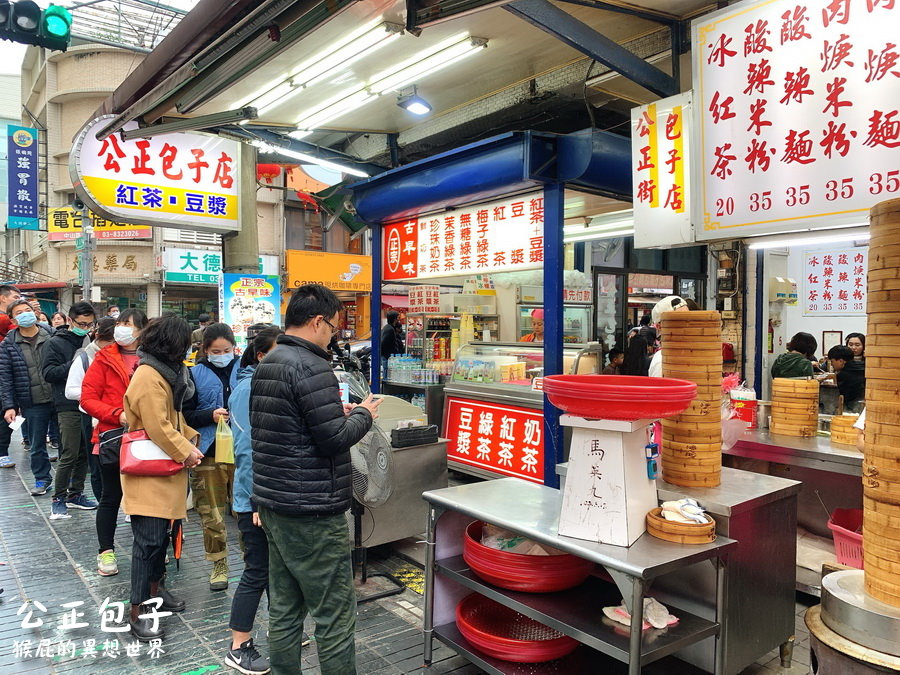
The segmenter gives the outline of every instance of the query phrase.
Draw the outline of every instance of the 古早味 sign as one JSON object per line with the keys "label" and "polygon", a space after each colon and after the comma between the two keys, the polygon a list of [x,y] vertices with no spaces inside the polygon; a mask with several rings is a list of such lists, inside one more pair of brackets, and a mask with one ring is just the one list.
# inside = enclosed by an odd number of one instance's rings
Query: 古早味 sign
{"label": "\u53e4\u65e9\u5473 sign", "polygon": [[743,2],[693,21],[694,107],[700,137],[697,206],[694,219],[698,240],[779,232],[789,229],[815,229],[866,222],[868,209],[877,202],[900,195],[900,50],[897,39],[900,5],[892,0],[824,0],[806,1],[773,0],[755,3]]}
{"label": "\u53e4\u65e9\u5473 sign", "polygon": [[[239,177],[240,143],[201,133],[175,133],[125,141],[117,132],[100,141],[95,137],[112,116],[103,116],[87,124],[76,138],[70,161],[70,174],[76,191],[93,211],[113,221],[227,233],[239,230]],[[125,129],[137,128],[135,123],[129,123]]]}

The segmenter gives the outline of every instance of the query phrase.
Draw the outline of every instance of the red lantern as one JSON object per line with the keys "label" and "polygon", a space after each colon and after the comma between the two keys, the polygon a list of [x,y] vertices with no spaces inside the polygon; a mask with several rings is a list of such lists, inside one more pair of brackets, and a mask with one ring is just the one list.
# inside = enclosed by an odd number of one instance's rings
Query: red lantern
{"label": "red lantern", "polygon": [[281,175],[281,166],[277,164],[257,164],[257,180],[261,180],[264,179],[268,184],[272,184],[273,180]]}
{"label": "red lantern", "polygon": [[320,210],[319,205],[316,199],[312,194],[298,190],[296,193],[298,199],[302,202],[305,209],[317,212]]}

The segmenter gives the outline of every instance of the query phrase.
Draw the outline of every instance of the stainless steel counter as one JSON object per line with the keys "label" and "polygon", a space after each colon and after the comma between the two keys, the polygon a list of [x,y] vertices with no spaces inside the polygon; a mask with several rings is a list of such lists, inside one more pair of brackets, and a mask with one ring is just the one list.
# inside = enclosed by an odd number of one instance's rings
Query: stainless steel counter
{"label": "stainless steel counter", "polygon": [[820,436],[805,438],[772,434],[767,429],[746,430],[743,438],[731,450],[722,450],[725,455],[737,456],[853,476],[861,476],[863,455],[850,445],[833,444],[829,438]]}

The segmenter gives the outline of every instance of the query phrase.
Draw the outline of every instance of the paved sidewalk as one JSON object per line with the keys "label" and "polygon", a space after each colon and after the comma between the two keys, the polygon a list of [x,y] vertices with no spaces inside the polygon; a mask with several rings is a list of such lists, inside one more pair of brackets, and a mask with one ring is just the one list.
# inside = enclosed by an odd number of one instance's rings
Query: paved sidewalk
{"label": "paved sidewalk", "polygon": [[[184,527],[186,537],[180,571],[172,561],[168,567],[169,587],[187,601],[188,611],[162,620],[167,633],[160,652],[151,655],[146,644],[135,645],[128,633],[103,632],[99,608],[105,600],[127,602],[129,593],[131,529],[120,514],[116,538],[120,573],[107,579],[96,574],[95,559],[97,550],[94,512],[70,509],[71,519],[50,521],[50,496],[31,497],[29,489],[34,483],[17,433],[11,452],[17,468],[0,470],[0,586],[5,590],[0,597],[0,674],[130,674],[201,675],[205,673],[238,673],[222,664],[230,636],[227,625],[232,597],[242,570],[235,520],[228,518],[230,582],[227,592],[211,592],[208,587],[210,564],[205,561],[199,517],[192,511]],[[360,604],[357,628],[358,669],[360,673],[396,674],[422,671],[421,570],[398,556],[371,553],[370,574],[390,571],[409,585],[401,594]],[[435,653],[436,662],[429,673],[477,673],[464,660],[442,645]],[[265,599],[258,614],[254,640],[265,655],[268,618]],[[303,672],[318,673],[315,641],[302,651]],[[375,577],[359,592],[366,596],[385,582]],[[30,610],[32,623],[43,622],[39,627],[22,628]],[[77,622],[89,625],[61,631],[60,625]],[[313,636],[315,627],[308,621],[307,632]],[[84,603],[74,607],[61,605],[75,602]]]}

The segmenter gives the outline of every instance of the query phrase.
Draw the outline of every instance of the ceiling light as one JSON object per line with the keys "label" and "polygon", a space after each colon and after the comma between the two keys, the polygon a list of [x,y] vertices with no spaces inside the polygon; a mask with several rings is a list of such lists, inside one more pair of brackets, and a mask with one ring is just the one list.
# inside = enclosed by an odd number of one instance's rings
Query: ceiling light
{"label": "ceiling light", "polygon": [[332,44],[295,68],[284,78],[270,84],[253,94],[250,101],[263,113],[283,103],[304,89],[330,76],[346,70],[354,63],[362,58],[370,55],[400,37],[403,31],[402,25],[378,20],[368,24]]}
{"label": "ceiling light", "polygon": [[424,115],[432,111],[432,106],[423,98],[418,95],[416,86],[414,84],[411,94],[399,95],[397,105],[402,108],[415,115]]}
{"label": "ceiling light", "polygon": [[299,152],[286,148],[279,147],[262,141],[252,141],[252,145],[261,151],[267,153],[279,154],[283,156],[299,160],[303,162],[315,164],[346,174],[364,178],[368,177],[369,174],[359,169],[349,167],[333,162],[305,153]]}
{"label": "ceiling light", "polygon": [[620,227],[620,228],[603,232],[597,232],[585,234],[572,235],[564,234],[564,243],[573,243],[585,241],[589,241],[629,236],[634,234],[634,227]]}
{"label": "ceiling light", "polygon": [[826,232],[822,233],[802,232],[786,235],[767,237],[762,237],[755,239],[747,247],[752,250],[761,250],[789,246],[797,246],[860,241],[868,241],[870,234],[867,227],[856,227],[849,229],[837,229],[830,234]]}
{"label": "ceiling light", "polygon": [[324,124],[360,107],[381,95],[410,85],[420,78],[438,71],[464,58],[476,53],[487,46],[487,39],[469,37],[467,34],[459,34],[420,52],[412,57],[381,72],[371,79],[368,84],[351,90],[346,90],[318,107],[304,112],[296,121],[299,132],[315,129]]}

